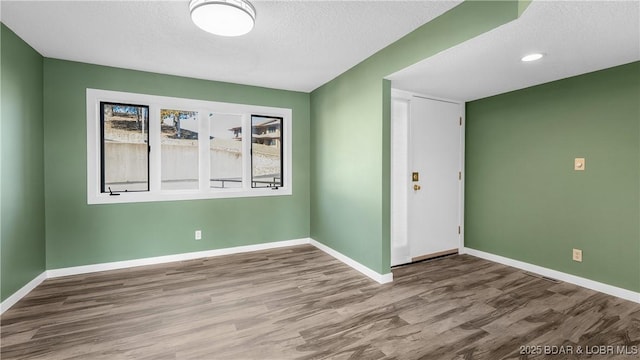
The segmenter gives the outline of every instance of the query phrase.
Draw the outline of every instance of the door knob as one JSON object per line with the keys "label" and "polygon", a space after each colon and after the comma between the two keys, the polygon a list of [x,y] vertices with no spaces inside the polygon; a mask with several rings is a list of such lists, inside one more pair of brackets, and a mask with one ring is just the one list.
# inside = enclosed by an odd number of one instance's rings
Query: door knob
{"label": "door knob", "polygon": [[414,191],[417,191],[421,189],[421,186],[417,184],[414,184],[413,189],[414,187]]}

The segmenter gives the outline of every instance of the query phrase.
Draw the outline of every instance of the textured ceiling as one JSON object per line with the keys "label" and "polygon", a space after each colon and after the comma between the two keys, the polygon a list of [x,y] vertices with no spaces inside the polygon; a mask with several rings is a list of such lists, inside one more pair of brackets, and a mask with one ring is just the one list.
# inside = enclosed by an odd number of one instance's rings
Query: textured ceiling
{"label": "textured ceiling", "polygon": [[[442,98],[469,101],[581,74],[640,60],[640,1],[534,1],[520,18],[453,48],[442,52],[388,77],[392,82],[393,87]],[[541,52],[547,54],[541,61],[525,63],[520,61],[521,57],[532,52]]]}
{"label": "textured ceiling", "polygon": [[[191,23],[188,12],[188,0],[172,1],[13,1],[1,0],[0,15],[4,23],[44,56],[69,60],[212,80],[308,92],[327,82],[409,32],[460,3],[454,1],[253,1],[258,13],[255,29],[247,35],[235,38],[224,38],[205,33]],[[438,54],[390,76],[394,87],[439,97],[468,101],[626,63],[640,60],[640,1],[545,1],[535,0],[519,19]],[[539,62],[522,63],[519,58],[533,50],[548,55]]]}
{"label": "textured ceiling", "polygon": [[61,59],[205,79],[308,92],[327,82],[409,32],[457,5],[458,1],[252,1],[257,11],[257,21],[254,30],[247,35],[235,38],[223,38],[206,33],[194,26],[189,17],[188,0],[176,1],[12,1],[2,0],[0,4],[1,21],[44,56]]}

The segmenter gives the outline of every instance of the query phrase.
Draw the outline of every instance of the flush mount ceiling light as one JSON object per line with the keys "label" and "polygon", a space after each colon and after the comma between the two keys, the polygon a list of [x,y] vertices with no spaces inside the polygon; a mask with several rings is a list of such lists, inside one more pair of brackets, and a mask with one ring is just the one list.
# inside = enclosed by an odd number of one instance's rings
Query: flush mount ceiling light
{"label": "flush mount ceiling light", "polygon": [[531,53],[533,54],[529,54],[523,57],[522,57],[521,61],[526,62],[530,62],[535,61],[540,59],[545,55],[541,53]]}
{"label": "flush mount ceiling light", "polygon": [[191,0],[189,6],[192,20],[199,28],[210,33],[223,36],[238,36],[243,35],[251,31],[255,23],[256,11],[252,4],[246,0]]}

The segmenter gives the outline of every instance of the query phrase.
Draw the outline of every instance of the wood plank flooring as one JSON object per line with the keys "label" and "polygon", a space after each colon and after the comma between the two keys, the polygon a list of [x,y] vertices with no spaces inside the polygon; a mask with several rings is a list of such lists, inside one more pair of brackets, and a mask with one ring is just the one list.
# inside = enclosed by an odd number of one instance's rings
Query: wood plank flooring
{"label": "wood plank flooring", "polygon": [[[287,248],[45,280],[46,281],[1,316],[1,359],[154,359],[489,359],[639,359],[632,351],[640,346],[640,305],[565,283],[555,283],[528,275],[518,270],[466,255],[457,255],[394,269],[394,283],[381,286],[310,245]],[[538,346],[572,347],[574,354],[550,355]],[[575,355],[578,346],[587,347],[598,355]],[[613,346],[612,351],[592,346]],[[522,355],[521,351],[544,354]],[[624,349],[628,355],[617,354]]]}

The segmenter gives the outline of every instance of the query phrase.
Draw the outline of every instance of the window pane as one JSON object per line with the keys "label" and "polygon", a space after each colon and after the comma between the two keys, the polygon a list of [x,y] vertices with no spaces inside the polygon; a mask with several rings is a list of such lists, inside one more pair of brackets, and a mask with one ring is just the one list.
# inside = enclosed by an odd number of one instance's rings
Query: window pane
{"label": "window pane", "polygon": [[224,114],[210,114],[209,118],[210,124],[209,144],[210,160],[210,188],[242,188],[242,116],[238,115]]}
{"label": "window pane", "polygon": [[101,126],[102,142],[101,155],[102,159],[101,192],[148,191],[149,187],[148,147],[149,111],[148,106],[125,104],[121,104],[101,102]]}
{"label": "window pane", "polygon": [[282,118],[260,116],[256,115],[252,115],[251,123],[252,141],[252,187],[279,187],[283,186],[282,181]]}
{"label": "window pane", "polygon": [[166,109],[161,109],[160,115],[161,119],[161,187],[163,190],[184,189],[199,189],[198,136],[198,113],[193,111]]}

